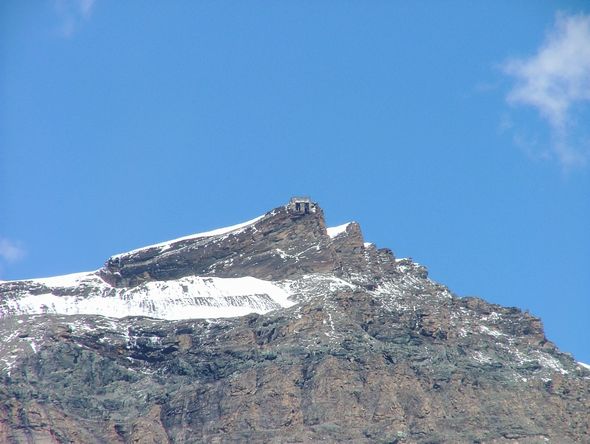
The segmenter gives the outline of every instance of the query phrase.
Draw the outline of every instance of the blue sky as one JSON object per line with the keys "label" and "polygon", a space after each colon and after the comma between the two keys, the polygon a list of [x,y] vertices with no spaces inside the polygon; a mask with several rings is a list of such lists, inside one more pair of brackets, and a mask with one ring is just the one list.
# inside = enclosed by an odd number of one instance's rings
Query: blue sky
{"label": "blue sky", "polygon": [[310,194],[324,209],[330,226],[353,220],[360,222],[367,240],[392,249],[398,257],[410,256],[428,267],[433,278],[449,286],[458,296],[476,295],[496,303],[523,308],[542,318],[548,337],[579,360],[590,363],[590,223],[590,6],[586,1],[408,2],[372,1],[227,2],[193,1],[156,2],[91,0],[7,1],[0,3],[0,279],[21,279],[96,269],[112,254],[160,241],[247,220],[286,202],[292,194]]}

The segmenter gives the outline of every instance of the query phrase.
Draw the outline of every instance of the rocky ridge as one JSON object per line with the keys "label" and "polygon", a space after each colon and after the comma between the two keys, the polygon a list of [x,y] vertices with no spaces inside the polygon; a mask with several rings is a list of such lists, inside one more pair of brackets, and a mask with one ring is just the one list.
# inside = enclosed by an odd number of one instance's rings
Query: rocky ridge
{"label": "rocky ridge", "polygon": [[501,307],[476,298],[460,298],[428,278],[426,269],[408,259],[396,259],[391,251],[366,243],[356,222],[328,230],[319,206],[306,213],[285,205],[241,226],[193,236],[111,257],[99,271],[54,279],[0,283],[0,327],[3,340],[0,352],[0,442],[15,443],[43,442],[108,443],[271,442],[513,443],[590,443],[590,371],[556,348],[545,336],[540,320],[516,308]]}

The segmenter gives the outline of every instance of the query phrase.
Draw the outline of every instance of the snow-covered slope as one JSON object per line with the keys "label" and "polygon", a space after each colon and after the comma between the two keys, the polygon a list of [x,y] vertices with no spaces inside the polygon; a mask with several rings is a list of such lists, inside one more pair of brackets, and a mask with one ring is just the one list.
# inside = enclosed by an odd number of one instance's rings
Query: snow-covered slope
{"label": "snow-covered slope", "polygon": [[351,223],[352,222],[349,222],[335,227],[331,227],[327,228],[327,234],[331,237],[329,238],[334,238],[339,235],[345,232],[347,228]]}
{"label": "snow-covered slope", "polygon": [[[250,277],[232,278],[200,277],[184,277],[176,280],[149,282],[133,288],[115,288],[106,283],[95,273],[77,273],[77,274],[30,281],[39,285],[35,293],[29,292],[9,301],[3,309],[9,314],[40,314],[44,313],[101,315],[118,318],[128,316],[147,316],[164,319],[217,318],[239,316],[254,312],[265,313],[271,310],[292,305],[293,301],[288,301],[289,293],[271,282]],[[78,288],[85,288],[87,293],[85,297],[67,294]]]}
{"label": "snow-covered slope", "polygon": [[138,252],[154,248],[159,248],[161,253],[168,250],[173,244],[184,241],[202,238],[218,236],[232,233],[234,234],[238,231],[250,226],[262,219],[266,215],[262,215],[245,222],[230,226],[193,234],[163,242],[142,247],[126,252],[114,255],[110,258],[114,259],[134,254]]}
{"label": "snow-covered slope", "polygon": [[[96,271],[20,281],[4,282],[0,287],[0,316],[49,313],[71,315],[75,314],[100,315],[117,318],[129,316],[144,316],[172,320],[195,318],[220,318],[240,316],[252,313],[263,313],[293,305],[295,301],[305,299],[311,295],[331,291],[335,286],[350,285],[329,273],[304,275],[296,279],[263,279],[259,276],[255,277],[242,272],[228,276],[192,274],[168,279],[146,279],[135,285],[119,285],[107,276],[104,268]],[[108,262],[135,261],[141,264],[147,254],[154,260],[154,268],[163,268],[157,257],[181,257],[187,249],[206,251],[227,241],[232,246],[257,242],[251,236],[257,235],[260,220],[266,232],[284,227],[276,219],[277,211],[273,210],[267,214],[237,225],[191,235],[112,256]],[[260,252],[269,244],[273,247],[264,260],[274,260],[270,268],[279,269],[293,259],[299,265],[309,253],[321,250],[319,244],[311,243],[311,247],[303,245],[301,240],[295,238],[289,245],[293,255],[275,254],[274,250],[281,252],[272,241],[262,241],[260,248],[254,248],[251,254],[261,256],[256,258],[244,257],[243,263],[255,263],[264,259]],[[345,234],[349,223],[333,228],[323,229],[324,244],[328,245],[332,238]],[[242,255],[235,253],[229,259],[221,261],[222,266],[230,266]],[[217,258],[217,253],[204,253],[205,261],[210,257]],[[297,225],[299,219],[293,219],[289,224]],[[217,271],[219,265],[210,268]]]}

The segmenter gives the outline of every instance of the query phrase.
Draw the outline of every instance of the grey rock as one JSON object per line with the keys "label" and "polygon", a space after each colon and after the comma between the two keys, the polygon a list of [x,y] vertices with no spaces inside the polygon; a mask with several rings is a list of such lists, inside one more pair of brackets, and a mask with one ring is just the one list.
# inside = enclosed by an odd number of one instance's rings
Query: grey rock
{"label": "grey rock", "polygon": [[[76,443],[316,442],[463,443],[590,443],[590,373],[545,337],[540,319],[518,309],[499,306],[477,298],[460,298],[427,277],[426,269],[408,259],[396,259],[391,251],[365,244],[358,224],[350,224],[342,234],[329,238],[320,208],[309,214],[295,213],[287,207],[274,210],[249,228],[230,235],[181,241],[164,250],[156,247],[109,259],[99,274],[116,288],[132,288],[148,281],[168,280],[193,275],[224,277],[251,276],[290,283],[300,301],[295,306],[236,318],[169,321],[144,317],[113,318],[85,315],[7,315],[0,317],[0,334],[4,339],[0,351],[0,443],[51,442]],[[37,291],[34,284],[23,282],[0,285],[0,298],[18,298],[23,291]],[[343,279],[348,285],[335,285],[335,278]],[[78,289],[82,298],[89,289]]]}

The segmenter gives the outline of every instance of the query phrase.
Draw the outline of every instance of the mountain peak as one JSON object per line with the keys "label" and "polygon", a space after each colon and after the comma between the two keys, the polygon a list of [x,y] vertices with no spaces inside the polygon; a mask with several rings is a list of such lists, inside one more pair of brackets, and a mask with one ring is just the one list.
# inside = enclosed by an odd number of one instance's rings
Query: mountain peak
{"label": "mountain peak", "polygon": [[0,442],[50,442],[56,435],[65,442],[140,442],[145,436],[153,442],[278,442],[288,435],[298,442],[329,441],[418,443],[447,442],[531,443],[546,442],[574,443],[589,442],[590,372],[546,339],[540,319],[516,308],[502,307],[477,298],[460,298],[429,278],[425,268],[409,259],[396,259],[391,251],[365,242],[358,222],[327,228],[322,209],[308,198],[298,198],[248,222],[153,245],[110,257],[100,270],[51,278],[0,283],[0,333],[5,339],[0,347],[0,378],[6,382],[0,402]]}
{"label": "mountain peak", "polygon": [[[287,205],[276,208],[250,221],[229,227],[189,236],[110,257],[100,271],[101,278],[115,287],[133,287],[145,282],[170,280],[192,275],[231,278],[249,276],[269,280],[283,279],[310,273],[334,273],[340,277],[354,265],[359,273],[369,264],[371,257],[378,251],[364,242],[360,226],[354,222],[331,228],[326,227],[323,211],[319,205],[308,198],[295,197]],[[388,256],[390,268],[396,266],[390,250],[383,250]],[[381,272],[387,272],[387,266],[383,266]],[[370,250],[372,254],[365,254],[365,250]],[[386,261],[381,260],[382,265],[387,265]]]}
{"label": "mountain peak", "polygon": [[135,286],[144,282],[175,279],[190,275],[225,277],[253,276],[264,279],[275,279],[288,276],[304,270],[329,271],[322,263],[330,262],[330,253],[323,249],[330,242],[326,230],[323,212],[320,207],[309,201],[292,201],[288,204],[274,209],[250,221],[233,226],[193,235],[136,250],[109,258],[101,272],[103,279],[115,286]]}
{"label": "mountain peak", "polygon": [[396,260],[389,249],[379,249],[364,241],[360,226],[354,222],[331,228],[326,227],[323,211],[319,205],[306,197],[294,197],[286,204],[244,223],[190,235],[111,256],[98,271],[0,284],[0,305],[7,314],[27,313],[100,314],[111,316],[144,315],[169,319],[237,316],[252,312],[263,313],[292,304],[294,300],[312,291],[318,279],[312,279],[309,285],[299,288],[296,295],[290,287],[292,282],[307,276],[325,276],[321,280],[372,289],[396,275],[411,274],[426,277],[426,270],[409,260]]}

